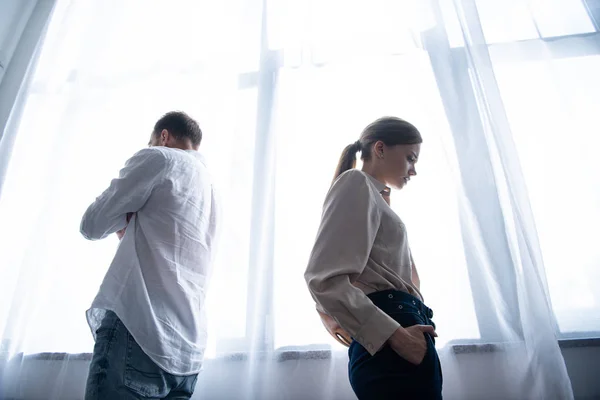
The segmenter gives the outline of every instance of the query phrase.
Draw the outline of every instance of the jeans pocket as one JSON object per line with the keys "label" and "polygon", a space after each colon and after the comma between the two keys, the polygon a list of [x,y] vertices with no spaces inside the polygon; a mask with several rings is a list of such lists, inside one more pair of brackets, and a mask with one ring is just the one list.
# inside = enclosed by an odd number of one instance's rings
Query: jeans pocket
{"label": "jeans pocket", "polygon": [[193,377],[186,378],[191,382],[189,382],[190,384],[188,388],[189,393],[192,394],[194,393],[198,378],[199,374],[197,374],[192,378]]}
{"label": "jeans pocket", "polygon": [[[401,311],[396,311],[388,314],[405,329],[415,325],[427,325],[427,322],[423,315],[411,310],[405,310]],[[435,351],[432,336],[427,333],[423,333],[426,344],[426,351],[423,359],[419,364],[415,364],[403,358],[390,348],[397,357],[405,363],[407,368],[420,369],[425,365],[431,363],[432,354],[432,350]]]}
{"label": "jeans pocket", "polygon": [[132,391],[142,396],[163,398],[169,394],[170,390],[167,380],[166,373],[159,367],[147,356],[136,342],[130,333],[128,333],[126,362],[124,376],[124,385]]}
{"label": "jeans pocket", "polygon": [[422,368],[432,363],[432,359],[435,358],[435,349],[432,338],[429,334],[425,333],[424,335],[426,344],[426,351],[422,361],[417,365],[418,368]]}

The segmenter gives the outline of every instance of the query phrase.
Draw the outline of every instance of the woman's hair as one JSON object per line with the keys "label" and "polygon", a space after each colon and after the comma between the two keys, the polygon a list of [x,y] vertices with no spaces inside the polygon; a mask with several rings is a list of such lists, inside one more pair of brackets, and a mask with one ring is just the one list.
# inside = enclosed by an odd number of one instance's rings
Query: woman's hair
{"label": "woman's hair", "polygon": [[343,172],[356,167],[356,153],[361,152],[361,158],[364,162],[370,160],[371,155],[372,144],[378,141],[382,141],[386,146],[419,144],[422,143],[422,138],[420,133],[415,126],[404,120],[396,117],[382,117],[368,125],[363,131],[360,137],[356,142],[345,147],[342,153],[337,166],[334,177],[334,182]]}

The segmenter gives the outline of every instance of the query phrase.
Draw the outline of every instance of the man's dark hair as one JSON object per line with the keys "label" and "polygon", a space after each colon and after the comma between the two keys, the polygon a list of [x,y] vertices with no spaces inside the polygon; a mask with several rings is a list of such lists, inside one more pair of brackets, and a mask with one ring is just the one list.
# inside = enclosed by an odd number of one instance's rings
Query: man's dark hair
{"label": "man's dark hair", "polygon": [[154,127],[153,134],[158,135],[165,129],[178,140],[185,139],[189,139],[193,146],[199,146],[202,139],[202,132],[197,122],[185,113],[180,111],[173,111],[167,113],[157,121]]}

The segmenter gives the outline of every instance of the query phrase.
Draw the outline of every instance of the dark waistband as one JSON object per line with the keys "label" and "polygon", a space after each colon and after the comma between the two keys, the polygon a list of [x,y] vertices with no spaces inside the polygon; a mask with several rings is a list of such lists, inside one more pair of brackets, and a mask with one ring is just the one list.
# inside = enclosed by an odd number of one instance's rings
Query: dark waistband
{"label": "dark waistband", "polygon": [[392,310],[396,311],[399,305],[401,305],[408,310],[412,308],[414,311],[422,313],[429,318],[433,318],[433,310],[428,307],[418,298],[408,293],[401,291],[391,289],[372,293],[368,295],[368,296],[374,304],[385,312],[389,312]]}

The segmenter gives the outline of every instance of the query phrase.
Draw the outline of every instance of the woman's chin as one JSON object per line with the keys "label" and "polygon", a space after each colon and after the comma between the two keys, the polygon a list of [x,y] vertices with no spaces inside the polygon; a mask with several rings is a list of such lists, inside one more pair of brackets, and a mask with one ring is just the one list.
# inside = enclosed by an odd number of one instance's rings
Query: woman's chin
{"label": "woman's chin", "polygon": [[396,190],[400,190],[406,186],[406,182],[404,181],[400,181],[402,182],[397,182],[393,184],[389,185],[392,186],[390,187]]}

